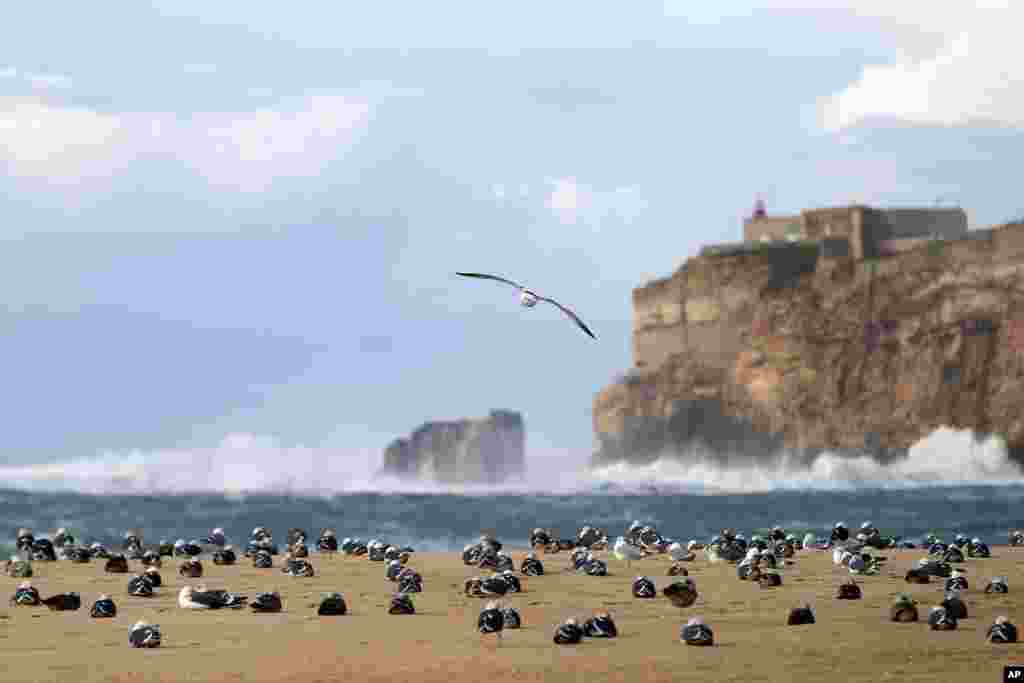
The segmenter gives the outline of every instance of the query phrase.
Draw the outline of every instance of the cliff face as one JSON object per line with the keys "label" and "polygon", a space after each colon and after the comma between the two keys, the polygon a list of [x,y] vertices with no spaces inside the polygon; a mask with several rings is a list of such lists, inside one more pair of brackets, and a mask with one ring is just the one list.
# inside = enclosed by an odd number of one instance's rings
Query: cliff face
{"label": "cliff face", "polygon": [[671,277],[634,290],[634,369],[596,396],[593,411],[598,446],[593,465],[622,461],[645,463],[701,444],[721,459],[763,457],[784,447],[808,461],[825,449],[845,454],[869,454],[880,460],[899,457],[914,443],[942,425],[1005,437],[1013,460],[1024,463],[1024,345],[1024,225],[1017,224],[971,233],[969,240],[923,243],[900,254],[861,262],[821,245],[766,246],[692,258]]}
{"label": "cliff face", "polygon": [[525,468],[525,429],[521,413],[507,411],[492,411],[487,418],[425,423],[408,437],[396,439],[385,449],[384,462],[379,474],[395,476],[405,479],[428,480],[447,483],[499,483],[509,478],[521,475]]}

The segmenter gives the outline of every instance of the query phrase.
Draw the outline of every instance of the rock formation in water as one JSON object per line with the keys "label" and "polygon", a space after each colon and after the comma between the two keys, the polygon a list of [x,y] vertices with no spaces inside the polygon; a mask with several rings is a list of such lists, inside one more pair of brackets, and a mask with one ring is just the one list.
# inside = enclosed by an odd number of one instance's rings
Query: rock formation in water
{"label": "rock formation in water", "polygon": [[522,415],[518,412],[494,410],[487,418],[449,421],[428,422],[412,433],[410,437],[397,439],[387,447],[379,474],[409,479],[447,483],[498,483],[523,475],[525,468],[525,430]]}
{"label": "rock formation in water", "polygon": [[707,248],[669,277],[634,289],[634,366],[623,378],[597,393],[592,411],[598,446],[591,463],[596,466],[622,461],[643,465],[664,456],[677,458],[701,445],[715,459],[763,458],[786,447],[792,459],[810,461],[825,449],[844,455],[870,455],[880,461],[905,456],[910,446],[941,426],[1003,436],[1013,460],[1024,464],[1024,255],[1024,224],[1015,223],[949,240],[913,238],[870,245],[867,232],[846,242],[830,237],[720,248]]}

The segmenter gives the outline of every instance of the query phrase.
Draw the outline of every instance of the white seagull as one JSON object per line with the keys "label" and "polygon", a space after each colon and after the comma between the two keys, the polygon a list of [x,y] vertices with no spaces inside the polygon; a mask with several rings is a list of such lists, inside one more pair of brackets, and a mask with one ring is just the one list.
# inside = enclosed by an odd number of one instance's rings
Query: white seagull
{"label": "white seagull", "polygon": [[689,548],[684,548],[679,542],[673,542],[668,549],[668,553],[673,561],[681,561],[689,555]]}
{"label": "white seagull", "polygon": [[196,588],[186,585],[181,590],[179,594],[179,607],[187,609],[213,609],[230,608],[239,609],[245,606],[248,600],[246,596],[239,595],[223,590],[208,590],[202,585]]}
{"label": "white seagull", "polygon": [[628,543],[623,536],[619,536],[616,541],[613,547],[613,553],[618,559],[626,562],[628,568],[631,566],[631,561],[640,560],[643,556],[642,550]]}
{"label": "white seagull", "polygon": [[522,306],[529,308],[534,307],[538,301],[543,301],[554,305],[564,313],[590,337],[596,339],[595,335],[587,326],[573,311],[552,299],[541,296],[519,284],[505,278],[488,274],[464,272],[456,272],[459,276],[493,280],[513,286],[520,290],[520,302]]}

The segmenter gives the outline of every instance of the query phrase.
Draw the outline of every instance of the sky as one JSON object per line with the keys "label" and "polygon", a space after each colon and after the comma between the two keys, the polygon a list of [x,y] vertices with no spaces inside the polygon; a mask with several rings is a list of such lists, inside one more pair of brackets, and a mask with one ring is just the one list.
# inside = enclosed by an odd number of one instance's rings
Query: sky
{"label": "sky", "polygon": [[[1005,59],[1024,14],[1022,3],[746,1],[694,2],[475,2],[303,3],[110,0],[100,5],[43,1],[6,7],[0,43],[0,321],[4,351],[0,460],[10,464],[62,462],[95,456],[209,449],[243,435],[280,445],[354,454],[377,451],[427,420],[480,416],[495,408],[522,411],[532,454],[564,453],[584,460],[593,448],[592,396],[631,364],[631,290],[648,279],[669,275],[704,244],[741,239],[741,220],[761,193],[774,213],[855,201],[887,207],[959,203],[977,228],[1024,215],[1017,179],[1024,143],[1024,62]],[[514,289],[453,276],[456,270],[490,271],[518,280],[573,307],[598,335],[589,340],[553,307],[520,308]]]}

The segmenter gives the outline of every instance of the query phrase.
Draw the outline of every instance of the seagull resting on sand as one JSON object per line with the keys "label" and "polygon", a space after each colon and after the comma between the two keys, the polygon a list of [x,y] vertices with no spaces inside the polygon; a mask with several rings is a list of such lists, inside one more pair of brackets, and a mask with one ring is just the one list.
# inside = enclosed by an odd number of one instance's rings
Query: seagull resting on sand
{"label": "seagull resting on sand", "polygon": [[480,273],[456,272],[459,276],[493,280],[513,286],[520,290],[520,302],[523,307],[533,308],[540,300],[554,305],[564,313],[590,337],[596,339],[595,335],[587,326],[573,311],[554,300],[540,295],[513,281],[494,275]]}
{"label": "seagull resting on sand", "polygon": [[246,596],[239,595],[223,590],[208,590],[202,585],[195,588],[186,584],[179,593],[179,607],[187,609],[213,609],[230,608],[239,609],[245,606],[248,600]]}

